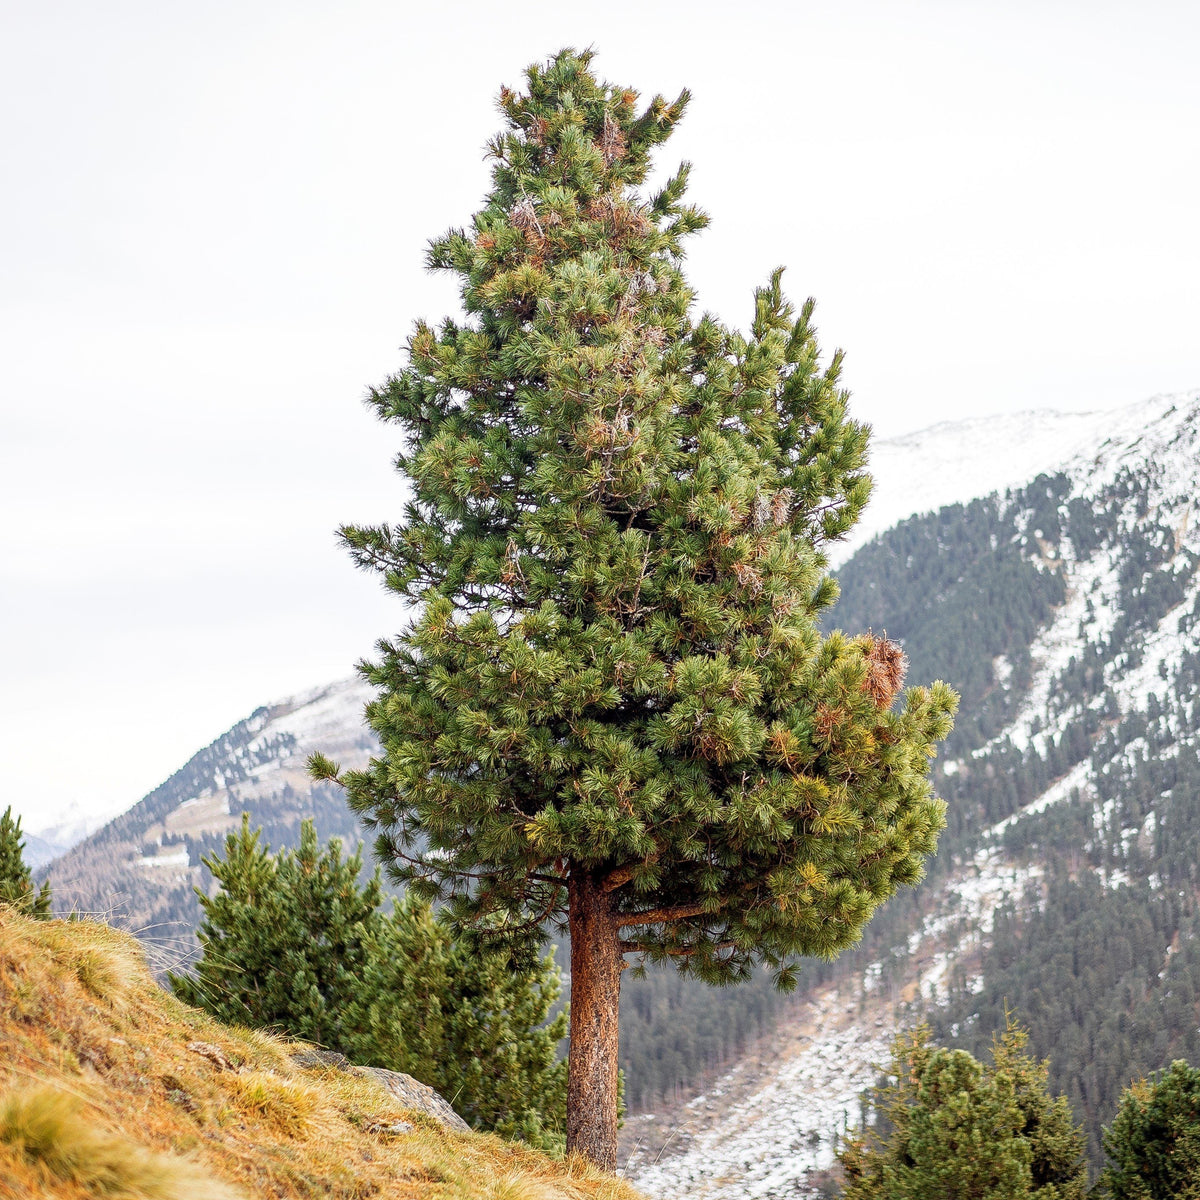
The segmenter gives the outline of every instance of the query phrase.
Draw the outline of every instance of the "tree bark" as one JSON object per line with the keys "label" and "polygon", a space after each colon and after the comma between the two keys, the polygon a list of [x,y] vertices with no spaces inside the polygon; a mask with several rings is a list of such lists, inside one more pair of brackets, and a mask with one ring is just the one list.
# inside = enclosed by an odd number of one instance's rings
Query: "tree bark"
{"label": "tree bark", "polygon": [[603,890],[602,881],[580,866],[572,866],[568,883],[571,972],[567,1112],[567,1150],[579,1152],[604,1170],[615,1171],[617,1163],[618,1033],[619,990],[623,963],[614,895]]}

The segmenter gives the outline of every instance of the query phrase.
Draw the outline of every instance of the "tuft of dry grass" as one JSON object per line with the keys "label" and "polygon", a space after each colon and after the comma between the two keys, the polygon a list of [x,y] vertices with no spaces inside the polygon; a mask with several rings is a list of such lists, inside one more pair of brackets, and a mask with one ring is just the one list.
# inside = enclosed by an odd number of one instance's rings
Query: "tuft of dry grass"
{"label": "tuft of dry grass", "polygon": [[292,1137],[301,1137],[309,1128],[310,1120],[321,1106],[321,1096],[317,1091],[302,1082],[259,1071],[231,1076],[228,1085],[234,1104],[245,1117],[265,1123]]}
{"label": "tuft of dry grass", "polygon": [[135,939],[98,923],[33,920],[0,911],[0,1200],[46,1197],[67,1200],[222,1200],[261,1197],[277,1200],[361,1200],[385,1196],[390,1200],[640,1200],[633,1187],[575,1157],[560,1161],[492,1135],[452,1133],[431,1119],[404,1110],[371,1078],[327,1069],[303,1070],[290,1059],[293,1044],[257,1031],[226,1027],[162,991],[150,976]]}
{"label": "tuft of dry grass", "polygon": [[78,936],[75,928],[81,925],[94,926],[90,921],[43,922],[43,929],[33,938],[61,967],[73,972],[86,991],[99,1000],[117,1001],[146,977],[145,961],[136,944],[130,945],[128,939],[96,939]]}
{"label": "tuft of dry grass", "polygon": [[23,1168],[26,1175],[32,1173],[44,1189],[70,1185],[91,1194],[121,1200],[232,1200],[236,1193],[225,1185],[211,1180],[195,1164],[179,1158],[149,1152],[126,1137],[101,1131],[83,1114],[81,1102],[74,1096],[47,1086],[32,1086],[9,1094],[0,1103],[0,1168],[7,1157],[14,1174]]}

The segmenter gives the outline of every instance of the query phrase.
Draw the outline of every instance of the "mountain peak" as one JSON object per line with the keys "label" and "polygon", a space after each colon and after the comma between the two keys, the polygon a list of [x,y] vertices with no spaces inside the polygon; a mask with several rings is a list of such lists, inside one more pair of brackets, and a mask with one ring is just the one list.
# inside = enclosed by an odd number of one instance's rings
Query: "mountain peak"
{"label": "mountain peak", "polygon": [[1189,423],[1195,429],[1200,408],[1200,390],[1159,395],[1116,409],[1074,412],[1038,409],[941,422],[914,432],[874,442],[868,467],[875,480],[875,491],[862,518],[846,541],[831,548],[830,561],[836,567],[847,561],[860,546],[907,517],[1019,487],[1046,472],[1063,471],[1073,474],[1097,462],[1114,463],[1135,449],[1140,439],[1153,439],[1159,445],[1171,432]]}

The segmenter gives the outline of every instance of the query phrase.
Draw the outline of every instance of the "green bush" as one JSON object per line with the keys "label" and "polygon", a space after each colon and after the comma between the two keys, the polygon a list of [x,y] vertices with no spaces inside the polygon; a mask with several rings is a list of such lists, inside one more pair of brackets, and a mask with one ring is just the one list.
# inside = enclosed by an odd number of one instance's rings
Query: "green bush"
{"label": "green bush", "polygon": [[175,995],[228,1023],[272,1028],[344,1053],[356,1063],[406,1072],[442,1093],[470,1124],[554,1150],[562,1147],[565,1112],[566,1065],[556,1061],[557,1044],[566,1032],[566,1013],[546,1023],[561,986],[551,959],[516,964],[509,955],[458,940],[426,903],[401,899],[390,917],[380,911],[382,895],[378,874],[360,888],[361,854],[343,860],[338,839],[320,849],[312,821],[303,822],[299,849],[272,856],[244,816],[240,830],[227,836],[224,856],[203,859],[221,888],[212,896],[197,890],[205,916],[197,933],[204,953],[191,974],[168,976]]}
{"label": "green bush", "polygon": [[926,1027],[896,1039],[890,1071],[891,1082],[877,1089],[875,1098],[876,1126],[851,1140],[840,1156],[847,1179],[844,1200],[1083,1200],[1087,1193],[1083,1138],[1065,1099],[1049,1096],[1046,1065],[1026,1053],[1026,1033],[1012,1023],[993,1044],[992,1062],[984,1065],[967,1052],[931,1046]]}
{"label": "green bush", "polygon": [[1200,1071],[1177,1059],[1167,1070],[1124,1091],[1116,1117],[1104,1133],[1103,1142],[1108,1161],[1102,1180],[1104,1191],[1114,1200],[1197,1200],[1200,1196]]}
{"label": "green bush", "polygon": [[50,917],[51,894],[49,884],[45,882],[40,889],[35,889],[30,871],[23,859],[24,841],[21,834],[20,817],[13,821],[11,805],[0,818],[0,903],[11,905],[24,914],[43,919]]}

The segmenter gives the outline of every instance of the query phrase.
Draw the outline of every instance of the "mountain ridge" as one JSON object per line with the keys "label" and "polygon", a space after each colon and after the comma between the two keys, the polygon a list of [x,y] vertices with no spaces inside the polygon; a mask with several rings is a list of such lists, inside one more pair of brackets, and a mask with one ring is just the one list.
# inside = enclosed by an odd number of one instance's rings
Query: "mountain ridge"
{"label": "mountain ridge", "polygon": [[1144,423],[1154,423],[1173,407],[1200,399],[1200,390],[1177,393],[1163,393],[1113,409],[1074,412],[1042,408],[941,422],[909,433],[882,439],[872,444],[869,468],[876,482],[871,502],[846,540],[833,547],[830,557],[833,566],[843,565],[861,546],[905,518],[1025,485],[1040,474],[1102,454],[1105,444],[1133,433]]}

